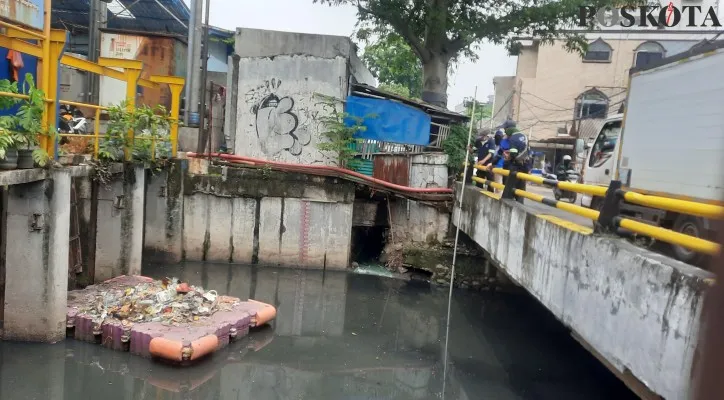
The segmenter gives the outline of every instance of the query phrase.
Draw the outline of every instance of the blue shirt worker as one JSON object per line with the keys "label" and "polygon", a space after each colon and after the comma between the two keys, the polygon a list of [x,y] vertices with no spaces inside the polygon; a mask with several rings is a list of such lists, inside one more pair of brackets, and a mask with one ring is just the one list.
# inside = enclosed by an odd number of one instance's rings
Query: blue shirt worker
{"label": "blue shirt worker", "polygon": [[[528,148],[528,140],[525,134],[519,131],[514,121],[508,120],[500,127],[508,132],[505,149],[502,141],[500,150],[496,156],[496,162],[499,164],[502,160],[503,168],[515,172],[529,173],[528,162],[529,155]],[[526,190],[526,180],[518,179],[516,185],[516,189]],[[523,202],[523,198],[518,198],[518,202]]]}
{"label": "blue shirt worker", "polygon": [[[491,181],[493,180],[493,174],[484,167],[490,165],[497,151],[497,146],[494,137],[489,134],[479,137],[476,141],[475,146],[477,150],[477,165],[476,176]],[[488,191],[494,192],[492,187],[488,185]],[[483,187],[482,183],[477,182],[478,187]]]}

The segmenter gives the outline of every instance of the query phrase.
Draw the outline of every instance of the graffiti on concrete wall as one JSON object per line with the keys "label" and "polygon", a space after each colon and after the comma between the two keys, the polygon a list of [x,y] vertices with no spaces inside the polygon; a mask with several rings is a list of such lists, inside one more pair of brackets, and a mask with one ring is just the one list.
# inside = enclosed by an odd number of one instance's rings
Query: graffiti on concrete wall
{"label": "graffiti on concrete wall", "polygon": [[267,81],[246,93],[247,104],[253,105],[251,110],[255,117],[255,127],[262,151],[270,157],[286,150],[294,156],[299,156],[302,152],[303,148],[311,142],[311,135],[306,111],[295,109],[295,100],[291,95],[281,97],[278,93],[282,82],[276,79],[272,79]]}

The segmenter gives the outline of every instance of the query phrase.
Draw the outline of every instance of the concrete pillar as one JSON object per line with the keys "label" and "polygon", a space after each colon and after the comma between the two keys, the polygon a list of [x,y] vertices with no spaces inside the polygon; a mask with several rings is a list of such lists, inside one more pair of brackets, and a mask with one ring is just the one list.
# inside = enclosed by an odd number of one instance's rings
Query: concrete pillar
{"label": "concrete pillar", "polygon": [[99,183],[95,181],[89,176],[81,176],[73,179],[75,186],[75,192],[77,204],[82,261],[83,268],[82,272],[75,277],[75,282],[70,282],[83,287],[94,283],[92,278],[95,274],[97,226],[97,203],[99,187]]}
{"label": "concrete pillar", "polygon": [[182,245],[183,211],[184,198],[183,193],[183,177],[188,165],[187,160],[173,160],[168,168],[150,178],[146,190],[146,197],[144,231],[144,245],[143,254],[146,261],[166,263],[179,263],[182,259]]}
{"label": "concrete pillar", "polygon": [[123,211],[126,202],[122,175],[115,175],[109,183],[99,185],[95,201],[97,205],[96,220],[92,222],[96,224],[95,271],[92,283],[101,282],[122,274],[122,239],[121,235]]}
{"label": "concrete pillar", "polygon": [[4,339],[11,340],[46,342],[57,342],[65,337],[65,318],[67,302],[71,178],[69,169],[51,171],[51,179],[30,183],[10,186],[8,200],[7,230],[8,240],[6,265],[7,273],[5,304]]}
{"label": "concrete pillar", "polygon": [[123,174],[117,175],[108,185],[101,185],[98,191],[97,208],[96,259],[94,282],[100,282],[122,275],[136,275],[141,273],[143,245],[143,239],[145,183],[145,169],[140,166],[127,165]]}
{"label": "concrete pillar", "polygon": [[235,153],[235,146],[237,119],[238,93],[239,83],[239,68],[240,56],[233,54],[228,57],[228,66],[226,87],[227,89],[224,122],[224,126],[225,144],[228,152]]}
{"label": "concrete pillar", "polygon": [[127,165],[125,173],[124,186],[125,196],[128,200],[122,221],[122,239],[124,252],[123,257],[125,262],[123,266],[123,274],[128,275],[140,275],[142,266],[143,241],[144,235],[145,193],[145,182],[146,172],[144,166],[135,166]]}

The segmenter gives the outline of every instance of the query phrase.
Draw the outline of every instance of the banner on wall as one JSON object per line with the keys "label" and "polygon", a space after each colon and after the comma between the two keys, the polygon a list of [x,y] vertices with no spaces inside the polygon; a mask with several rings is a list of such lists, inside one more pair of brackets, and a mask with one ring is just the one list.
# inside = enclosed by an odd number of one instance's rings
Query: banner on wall
{"label": "banner on wall", "polygon": [[[363,118],[366,130],[357,134],[357,138],[395,143],[428,146],[430,142],[431,117],[419,109],[394,101],[383,99],[377,99],[355,96],[348,96],[346,104],[346,112],[351,116]],[[351,126],[355,123],[351,118],[346,121],[347,126]]]}
{"label": "banner on wall", "polygon": [[[180,46],[181,42],[172,38],[164,37],[133,35],[109,32],[102,32],[101,37],[101,56],[108,57],[143,61],[144,67],[141,78],[147,79],[152,75],[175,75],[174,67],[176,63],[176,46]],[[101,105],[107,106],[119,104],[126,99],[126,83],[106,76],[101,76],[100,99]],[[159,104],[164,105],[168,110],[171,101],[170,91],[165,84],[158,88],[151,88],[137,87],[137,103],[153,107]]]}
{"label": "banner on wall", "polygon": [[43,31],[44,0],[0,0],[0,17],[14,22],[20,24],[34,28]]}

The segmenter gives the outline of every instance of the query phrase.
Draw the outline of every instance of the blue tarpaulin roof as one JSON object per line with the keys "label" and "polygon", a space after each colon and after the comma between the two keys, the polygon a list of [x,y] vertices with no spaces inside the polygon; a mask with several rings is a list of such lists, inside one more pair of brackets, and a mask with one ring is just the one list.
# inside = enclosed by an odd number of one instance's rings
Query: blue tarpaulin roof
{"label": "blue tarpaulin roof", "polygon": [[[108,19],[108,28],[117,30],[138,31],[152,33],[174,34],[186,36],[188,31],[174,16],[187,25],[190,17],[190,12],[183,0],[116,0],[109,4]],[[89,25],[90,0],[52,0],[52,23],[53,27],[72,31],[77,30],[87,30]]]}
{"label": "blue tarpaulin roof", "polygon": [[[346,101],[346,111],[350,116],[362,118],[366,130],[357,133],[357,138],[381,141],[385,142],[427,146],[430,142],[431,117],[423,111],[405,104],[385,99],[378,99],[355,96],[349,96]],[[350,119],[344,122],[349,126],[354,125],[354,121]]]}

